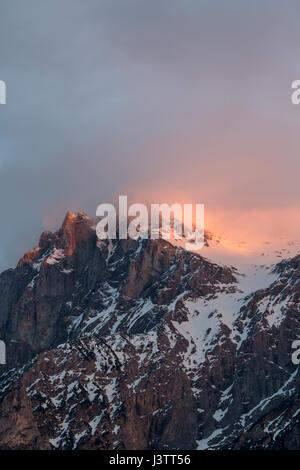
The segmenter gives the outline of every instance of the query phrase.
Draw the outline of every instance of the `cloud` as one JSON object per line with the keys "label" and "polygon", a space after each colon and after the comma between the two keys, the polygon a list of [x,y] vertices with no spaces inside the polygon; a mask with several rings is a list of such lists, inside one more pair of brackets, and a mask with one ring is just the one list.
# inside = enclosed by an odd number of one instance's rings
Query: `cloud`
{"label": "cloud", "polygon": [[86,210],[93,215],[98,204],[110,200],[125,191],[144,199],[174,194],[204,202],[211,211],[228,210],[247,211],[278,207],[294,207],[299,197],[298,181],[299,165],[297,149],[299,110],[291,106],[289,86],[292,80],[298,78],[297,47],[299,40],[298,18],[300,11],[299,3],[291,0],[288,8],[280,1],[226,2],[190,0],[155,0],[151,2],[138,0],[53,0],[47,3],[36,0],[16,1],[3,5],[0,20],[0,78],[7,83],[7,105],[0,107],[0,190],[1,202],[0,269],[13,265],[22,253],[33,246],[44,226],[59,223],[67,209]]}

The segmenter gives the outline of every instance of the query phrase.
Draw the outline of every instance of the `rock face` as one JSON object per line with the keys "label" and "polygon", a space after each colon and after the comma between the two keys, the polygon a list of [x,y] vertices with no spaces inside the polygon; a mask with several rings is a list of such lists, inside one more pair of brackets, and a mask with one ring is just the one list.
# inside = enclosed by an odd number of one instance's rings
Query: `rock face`
{"label": "rock face", "polygon": [[292,342],[300,337],[299,297],[300,293],[300,257],[279,263],[270,277],[269,286],[245,296],[242,292],[239,273],[233,268],[218,265],[198,255],[177,247],[163,240],[97,240],[92,220],[82,213],[76,214],[68,213],[60,230],[55,233],[45,232],[41,235],[38,247],[24,255],[16,268],[0,274],[0,337],[7,344],[7,365],[0,368],[0,449],[203,449],[300,448],[299,368],[291,362]]}

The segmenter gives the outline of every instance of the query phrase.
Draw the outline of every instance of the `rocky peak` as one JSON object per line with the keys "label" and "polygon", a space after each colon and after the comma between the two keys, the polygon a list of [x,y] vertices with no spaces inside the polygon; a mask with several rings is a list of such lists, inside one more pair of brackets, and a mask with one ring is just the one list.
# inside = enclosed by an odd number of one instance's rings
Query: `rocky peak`
{"label": "rocky peak", "polygon": [[57,249],[63,249],[66,256],[70,256],[74,254],[74,252],[83,249],[91,241],[93,242],[95,239],[95,231],[93,227],[93,219],[90,218],[83,212],[76,213],[68,212],[65,217],[64,221],[61,228],[55,233],[54,240],[55,238],[54,245]]}
{"label": "rocky peak", "polygon": [[37,248],[25,254],[16,269],[0,274],[0,336],[6,341],[8,364],[0,367],[0,448],[113,449],[245,448],[249,446],[265,448],[278,447],[289,440],[289,432],[296,429],[292,446],[299,447],[299,423],[293,402],[299,395],[299,370],[291,362],[291,343],[300,333],[299,310],[299,258],[279,263],[270,277],[269,286],[244,295],[239,282],[245,281],[234,268],[224,266],[163,240],[97,240],[92,220],[83,213],[68,213],[60,229],[54,233],[44,232]]}

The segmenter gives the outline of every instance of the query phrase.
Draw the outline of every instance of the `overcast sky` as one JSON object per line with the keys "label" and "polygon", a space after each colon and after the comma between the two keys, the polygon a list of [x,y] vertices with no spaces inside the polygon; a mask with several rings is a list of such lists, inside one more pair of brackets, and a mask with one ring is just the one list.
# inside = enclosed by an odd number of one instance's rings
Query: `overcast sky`
{"label": "overcast sky", "polygon": [[300,1],[254,0],[83,0],[0,0],[0,78],[7,84],[7,105],[0,105],[0,205],[1,209],[0,270],[15,265],[21,255],[36,244],[42,230],[58,228],[67,210],[84,210],[94,217],[98,203],[112,201],[120,194],[127,194],[136,202],[200,202],[206,205],[207,220],[218,218],[220,214],[235,214],[235,223],[238,227],[237,214],[255,224],[255,214],[270,214],[293,228],[293,237],[298,229],[297,219],[300,191],[299,177],[300,167],[299,145],[300,107],[291,105],[291,81],[300,78]]}

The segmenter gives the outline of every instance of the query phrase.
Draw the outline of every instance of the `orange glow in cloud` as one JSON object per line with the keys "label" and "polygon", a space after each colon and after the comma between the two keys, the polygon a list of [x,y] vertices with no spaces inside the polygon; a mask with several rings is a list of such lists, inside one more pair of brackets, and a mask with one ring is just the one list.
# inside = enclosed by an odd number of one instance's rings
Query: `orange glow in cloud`
{"label": "orange glow in cloud", "polygon": [[194,197],[187,193],[170,189],[165,186],[154,188],[131,188],[128,192],[128,203],[136,202],[148,204],[165,202],[169,204],[178,203],[182,204],[187,203],[193,204],[200,203],[204,203],[205,207],[205,229],[210,231],[215,235],[222,237],[222,242],[223,246],[227,245],[231,250],[243,252],[247,252],[248,250],[260,248],[268,242],[284,240],[300,240],[300,206],[280,207],[271,207],[247,209],[243,210],[239,209],[221,208],[214,205],[205,204],[205,200],[201,199],[201,190],[198,198]]}
{"label": "orange glow in cloud", "polygon": [[[201,198],[201,187],[197,197],[194,191],[186,192],[169,187],[165,184],[157,183],[151,187],[147,186],[140,186],[120,189],[120,194],[128,194],[128,204],[137,203],[149,204],[153,203],[182,204],[190,204],[203,203],[205,207],[205,230],[210,231],[216,236],[221,238],[223,247],[231,251],[247,254],[253,250],[261,250],[269,242],[280,242],[280,240],[300,240],[300,206],[252,208],[243,209],[237,208],[233,209],[228,207],[222,208],[214,204],[206,203],[205,198]],[[48,230],[56,230],[61,224],[66,211],[63,207],[57,207],[42,217],[44,228]],[[103,201],[113,203],[118,208],[118,195],[111,201]],[[89,213],[92,218],[96,214]]]}
{"label": "orange glow in cloud", "polygon": [[212,230],[240,243],[255,246],[262,244],[269,241],[284,239],[300,239],[300,207],[285,207],[283,208],[276,208],[254,209],[242,211],[243,210],[216,210],[206,211],[207,228]]}

